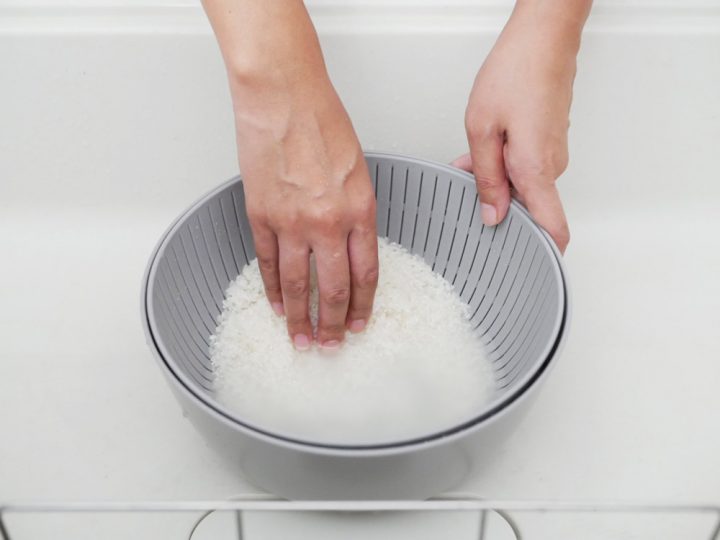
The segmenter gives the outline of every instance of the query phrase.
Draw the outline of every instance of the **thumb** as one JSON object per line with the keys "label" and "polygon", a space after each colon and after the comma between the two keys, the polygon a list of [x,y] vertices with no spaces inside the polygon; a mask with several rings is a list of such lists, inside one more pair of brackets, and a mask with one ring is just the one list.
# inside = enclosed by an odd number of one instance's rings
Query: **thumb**
{"label": "thumb", "polygon": [[491,226],[498,224],[504,219],[508,211],[510,203],[510,186],[505,173],[503,146],[503,137],[499,134],[492,134],[470,143],[471,151],[472,171],[475,177],[481,208],[481,213],[483,221],[486,225]]}

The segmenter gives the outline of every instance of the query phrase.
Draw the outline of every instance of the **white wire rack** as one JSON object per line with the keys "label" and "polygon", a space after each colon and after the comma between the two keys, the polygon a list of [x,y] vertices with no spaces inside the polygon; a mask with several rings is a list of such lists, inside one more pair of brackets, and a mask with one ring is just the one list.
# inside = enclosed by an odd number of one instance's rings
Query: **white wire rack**
{"label": "white wire rack", "polygon": [[[351,513],[374,512],[477,512],[480,516],[475,537],[479,540],[486,540],[486,522],[489,514],[495,514],[504,520],[515,539],[523,540],[526,531],[522,530],[516,518],[522,514],[641,514],[654,516],[676,514],[704,516],[712,523],[701,540],[720,540],[720,504],[680,504],[639,501],[632,502],[555,500],[551,501],[516,500],[489,500],[467,493],[455,493],[424,501],[287,501],[264,495],[246,495],[235,497],[230,500],[200,501],[130,501],[96,502],[81,501],[69,502],[14,502],[0,503],[0,540],[15,540],[5,518],[14,514],[44,514],[65,513],[96,514],[119,513],[154,513],[195,512],[199,514],[186,537],[192,539],[197,529],[205,519],[216,512],[234,512],[237,518],[235,535],[238,540],[246,540],[243,531],[243,516],[245,512],[334,512]],[[686,535],[682,540],[692,540]]]}

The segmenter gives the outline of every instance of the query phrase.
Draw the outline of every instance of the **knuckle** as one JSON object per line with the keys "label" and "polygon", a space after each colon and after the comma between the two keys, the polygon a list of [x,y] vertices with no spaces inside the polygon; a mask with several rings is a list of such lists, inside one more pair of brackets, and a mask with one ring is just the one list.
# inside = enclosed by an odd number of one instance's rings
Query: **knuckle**
{"label": "knuckle", "polygon": [[292,334],[304,332],[309,324],[309,320],[306,316],[298,315],[291,315],[289,313],[286,319],[286,324],[289,332]]}
{"label": "knuckle", "polygon": [[266,296],[274,298],[281,295],[282,291],[279,285],[275,282],[271,283],[266,283],[265,287]]}
{"label": "knuckle", "polygon": [[301,218],[297,212],[290,211],[276,217],[277,223],[277,228],[284,233],[292,233],[297,230],[301,223]]}
{"label": "knuckle", "polygon": [[325,207],[312,210],[309,214],[308,219],[312,225],[321,229],[333,229],[337,227],[341,224],[343,218],[343,214],[341,210],[336,208],[329,208]]}
{"label": "knuckle", "polygon": [[564,172],[567,167],[569,159],[567,149],[565,148],[552,147],[542,151],[535,152],[518,160],[517,163],[512,164],[511,171],[515,185],[522,188],[524,184],[534,181],[538,178],[544,178],[553,181]]}
{"label": "knuckle", "polygon": [[515,190],[519,193],[524,193],[536,182],[537,175],[527,170],[516,170],[511,173],[512,179],[512,184]]}
{"label": "knuckle", "polygon": [[567,167],[569,159],[567,146],[559,143],[552,145],[543,152],[539,157],[539,164],[543,169],[543,170],[557,178]]}
{"label": "knuckle", "polygon": [[246,212],[249,220],[251,224],[263,224],[266,220],[266,214],[260,206],[251,204],[247,204],[246,208]]}
{"label": "knuckle", "polygon": [[378,266],[373,266],[360,273],[356,278],[355,282],[355,286],[362,289],[373,288],[377,285],[379,276],[379,270]]}
{"label": "knuckle", "polygon": [[361,237],[376,236],[377,232],[376,227],[376,222],[374,212],[372,217],[368,219],[359,218],[353,227],[352,231]]}
{"label": "knuckle", "polygon": [[261,272],[265,274],[271,273],[276,271],[277,266],[275,258],[269,256],[263,255],[258,254],[258,265]]}
{"label": "knuckle", "polygon": [[309,286],[307,280],[303,279],[294,278],[290,279],[283,280],[282,285],[282,289],[285,295],[291,298],[297,298],[305,296],[307,294]]}
{"label": "knuckle", "polygon": [[368,306],[366,307],[356,307],[350,310],[349,310],[347,318],[350,321],[358,319],[369,319],[371,315],[372,311],[372,306]]}
{"label": "knuckle", "polygon": [[495,122],[485,119],[489,117],[481,111],[469,109],[466,113],[465,118],[465,129],[468,136],[472,141],[480,141],[496,135],[498,130]]}
{"label": "knuckle", "polygon": [[293,235],[299,228],[303,219],[300,214],[292,209],[288,209],[280,212],[268,219],[270,228],[276,231],[276,234],[287,236]]}
{"label": "knuckle", "polygon": [[355,214],[358,220],[363,223],[374,223],[376,214],[376,199],[372,196],[367,196],[360,200],[356,203]]}
{"label": "knuckle", "polygon": [[500,187],[504,182],[504,181],[497,178],[486,176],[476,176],[475,180],[477,188],[480,192],[486,192],[494,190]]}
{"label": "knuckle", "polygon": [[535,173],[531,173],[530,171],[524,170],[512,175],[512,183],[515,189],[520,193],[525,193],[536,183],[538,175]]}
{"label": "knuckle", "polygon": [[321,323],[319,330],[326,336],[343,336],[345,332],[345,325],[342,323],[336,323]]}
{"label": "knuckle", "polygon": [[348,302],[350,297],[350,291],[349,287],[342,286],[332,288],[325,292],[324,297],[324,301],[329,305],[333,306],[337,306],[342,305]]}

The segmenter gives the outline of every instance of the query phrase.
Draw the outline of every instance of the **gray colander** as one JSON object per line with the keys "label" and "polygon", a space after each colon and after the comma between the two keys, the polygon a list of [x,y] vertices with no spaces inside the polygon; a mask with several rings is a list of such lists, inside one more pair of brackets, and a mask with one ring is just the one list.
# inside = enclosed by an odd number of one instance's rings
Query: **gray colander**
{"label": "gray colander", "polygon": [[515,201],[507,218],[497,227],[482,226],[473,176],[442,164],[388,154],[365,155],[376,194],[378,232],[420,256],[450,283],[470,308],[471,319],[493,363],[497,389],[490,403],[471,421],[419,439],[390,441],[384,444],[344,446],[290,438],[244,421],[215,400],[208,344],[222,305],[224,290],[255,254],[240,177],[229,181],[202,198],[172,225],[153,253],[144,279],[143,320],[149,343],[187,416],[218,450],[230,456],[250,480],[273,493],[290,498],[341,499],[426,498],[455,485],[471,471],[489,465],[500,444],[524,414],[539,383],[557,353],[566,332],[568,301],[563,268],[555,245]]}

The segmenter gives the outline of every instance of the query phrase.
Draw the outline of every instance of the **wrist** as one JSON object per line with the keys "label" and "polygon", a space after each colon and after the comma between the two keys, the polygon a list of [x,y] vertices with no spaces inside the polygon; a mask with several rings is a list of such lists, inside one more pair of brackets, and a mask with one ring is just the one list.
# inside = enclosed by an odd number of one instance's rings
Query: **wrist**
{"label": "wrist", "polygon": [[508,23],[508,28],[516,28],[528,37],[535,36],[535,46],[539,46],[550,53],[550,58],[565,60],[572,58],[573,62],[579,50],[582,31],[591,6],[591,0],[573,0],[569,2],[565,0],[518,0]]}
{"label": "wrist", "polygon": [[269,58],[259,59],[243,58],[228,64],[228,78],[235,111],[253,111],[261,113],[280,108],[288,108],[289,104],[308,102],[318,95],[323,95],[327,89],[332,87],[329,77],[323,65],[291,65],[280,59]]}
{"label": "wrist", "polygon": [[217,16],[214,24],[226,67],[231,91],[237,107],[246,107],[270,105],[310,93],[316,88],[320,89],[329,85],[329,79],[317,35],[302,0],[289,0],[281,2],[249,2],[245,9],[233,11],[231,16],[224,14]]}

